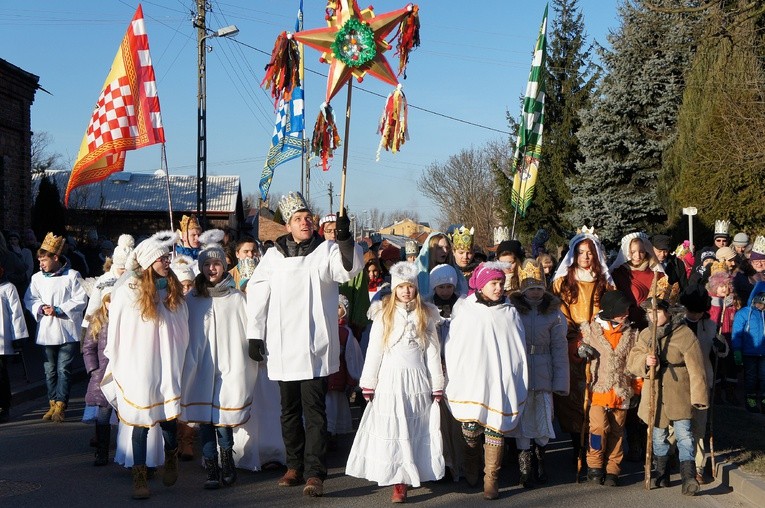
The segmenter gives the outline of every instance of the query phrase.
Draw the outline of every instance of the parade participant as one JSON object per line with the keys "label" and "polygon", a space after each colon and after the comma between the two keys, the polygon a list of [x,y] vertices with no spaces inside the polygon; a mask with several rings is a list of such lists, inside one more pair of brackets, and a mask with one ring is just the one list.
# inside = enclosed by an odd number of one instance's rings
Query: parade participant
{"label": "parade participant", "polygon": [[76,270],[71,269],[68,259],[61,254],[65,239],[48,232],[37,254],[40,265],[40,271],[34,274],[24,299],[25,306],[32,314],[37,322],[37,344],[43,347],[45,355],[45,371],[47,390],[50,408],[43,416],[43,420],[51,420],[59,423],[64,421],[66,408],[69,400],[73,360],[80,350],[80,329],[84,311],[87,304],[87,296],[82,284],[82,278]]}
{"label": "parade participant", "polygon": [[536,259],[536,264],[541,268],[544,279],[546,289],[551,289],[553,277],[555,272],[555,262],[551,255],[547,253],[540,253]]}
{"label": "parade participant", "polygon": [[415,240],[406,240],[404,249],[405,253],[405,260],[409,262],[415,262],[420,250],[420,246],[418,244]]}
{"label": "parade participant", "polygon": [[498,498],[498,478],[504,450],[504,436],[516,430],[527,398],[528,368],[526,359],[524,330],[517,310],[509,303],[504,294],[505,272],[503,263],[489,262],[478,266],[471,275],[470,286],[476,291],[455,305],[448,335],[445,342],[444,356],[449,380],[446,390],[448,404],[454,418],[461,422],[466,443],[464,471],[468,485],[476,486],[480,478],[481,454],[481,434],[484,438],[484,498],[489,500]]}
{"label": "parade participant", "polygon": [[132,428],[132,453],[133,499],[145,499],[149,497],[146,461],[149,429],[159,424],[163,434],[165,455],[164,460],[163,485],[173,486],[178,478],[177,455],[177,420],[181,412],[181,375],[186,351],[189,342],[188,311],[180,283],[170,268],[170,247],[179,240],[173,232],[160,232],[140,243],[131,254],[127,264],[128,278],[112,291],[108,332],[109,341],[104,353],[109,362],[101,387],[109,403],[117,410],[121,422]]}
{"label": "parade participant", "polygon": [[669,236],[663,235],[654,235],[651,239],[655,256],[669,279],[669,284],[678,283],[682,292],[688,284],[687,275],[684,262],[676,257],[674,252],[671,252],[670,244],[671,240]]}
{"label": "parade participant", "polygon": [[419,487],[421,482],[440,479],[444,474],[444,463],[442,454],[438,403],[443,396],[444,380],[440,357],[440,348],[436,332],[438,313],[435,307],[423,301],[418,291],[418,271],[416,266],[407,262],[399,262],[391,268],[392,293],[373,305],[369,310],[373,321],[369,346],[360,381],[364,396],[369,402],[362,417],[346,466],[346,474],[376,482],[381,486],[393,485],[392,501],[396,503],[406,502],[408,486]]}
{"label": "parade participant", "polygon": [[170,266],[171,269],[181,284],[184,297],[194,288],[194,281],[196,276],[193,267],[198,264],[190,257],[182,255],[176,255],[173,259]]}
{"label": "parade participant", "polygon": [[728,272],[733,273],[737,270],[737,257],[735,251],[730,247],[726,246],[719,249],[715,252],[715,257],[717,261],[724,263],[725,268]]}
{"label": "parade participant", "polygon": [[[241,425],[249,419],[254,377],[250,376],[246,327],[247,320],[245,296],[232,286],[232,277],[226,270],[224,250],[219,243],[223,238],[223,230],[211,230],[200,235],[201,248],[197,260],[200,273],[194,280],[194,289],[187,298],[189,317],[189,343],[186,351],[181,380],[182,391],[180,421],[199,424],[199,433],[207,478],[204,484],[204,489],[216,489],[223,485],[233,485],[237,476],[233,456],[233,428]],[[220,468],[215,435],[220,451]]]}
{"label": "parade participant", "polygon": [[682,261],[685,271],[687,280],[689,279],[695,262],[694,256],[690,249],[690,244],[689,240],[684,240],[682,243],[678,244],[674,252],[676,259]]}
{"label": "parade participant", "polygon": [[[701,410],[708,408],[709,399],[703,355],[697,338],[684,321],[684,316],[672,305],[673,297],[667,294],[667,286],[660,281],[656,303],[657,311],[648,311],[648,318],[656,324],[656,343],[651,328],[642,330],[628,358],[627,367],[631,374],[645,379],[639,410],[639,417],[652,428],[652,443],[656,464],[655,487],[668,487],[670,472],[668,465],[670,445],[668,440],[669,426],[673,427],[679,455],[683,494],[693,496],[699,490],[694,462],[695,444],[691,426],[694,409]],[[651,309],[655,297],[651,296],[643,304],[646,310]],[[653,387],[648,386],[651,368],[655,368]]]}
{"label": "parade participant", "polygon": [[390,276],[389,271],[393,264],[401,261],[401,252],[399,248],[391,244],[389,244],[379,252],[379,258],[381,266],[383,279],[390,283]]}
{"label": "parade participant", "polygon": [[337,435],[352,433],[353,429],[349,400],[347,394],[357,386],[364,360],[359,344],[351,330],[347,325],[347,318],[349,306],[348,300],[342,293],[339,297],[338,310],[338,322],[340,346],[339,356],[340,366],[339,370],[328,377],[328,390],[326,396],[327,427],[331,442],[334,446]]}
{"label": "parade participant", "polygon": [[320,219],[319,224],[319,235],[323,237],[325,240],[332,241],[336,241],[336,227],[337,217],[334,213],[330,213]]}
{"label": "parade participant", "polygon": [[8,357],[21,350],[22,346],[22,340],[29,337],[21,303],[16,287],[5,277],[4,267],[0,259],[0,424],[8,421],[12,395],[7,366]]}
{"label": "parade participant", "polygon": [[748,301],[751,292],[755,284],[760,281],[765,281],[765,236],[757,236],[753,244],[750,252],[749,265],[745,265],[743,270],[735,274],[733,282],[734,290],[739,301],[744,302]]}
{"label": "parade participant", "polygon": [[[457,271],[453,266],[444,264],[445,265],[439,265],[432,269],[430,273],[430,284],[434,291],[432,299],[432,303],[437,307],[442,318],[448,321],[451,317],[453,307],[459,298],[459,296],[456,292],[457,278],[458,276]],[[442,344],[448,330],[448,324],[443,333],[439,333]]]}
{"label": "parade participant", "polygon": [[467,281],[462,274],[454,259],[451,243],[447,235],[439,232],[432,232],[426,239],[420,251],[415,263],[419,270],[418,281],[418,290],[423,298],[432,298],[433,288],[430,287],[429,277],[430,271],[438,265],[443,264],[448,264],[454,267],[458,272],[457,292],[462,296],[468,294],[468,286]]}
{"label": "parade participant", "polygon": [[198,236],[202,233],[202,229],[195,215],[188,216],[183,214],[180,223],[180,228],[178,232],[181,243],[175,246],[175,254],[185,255],[190,257],[196,261],[201,245]]}
{"label": "parade participant", "polygon": [[[736,310],[740,306],[733,290],[732,282],[733,278],[729,272],[725,270],[722,262],[712,263],[710,276],[706,287],[708,294],[711,298],[710,306],[708,310],[709,317],[715,325],[718,334],[730,350],[733,323]],[[735,362],[734,355],[730,354],[720,359],[717,373],[717,377],[714,381],[714,404],[721,403],[723,389],[726,402],[732,405],[740,405],[736,393],[740,368]]]}
{"label": "parade participant", "polygon": [[337,215],[336,242],[326,242],[314,231],[313,216],[301,194],[293,191],[280,200],[279,207],[287,233],[276,240],[275,247],[265,253],[248,284],[248,332],[250,358],[257,361],[267,360],[269,379],[279,381],[282,406],[282,432],[287,454],[288,470],[279,482],[281,486],[296,486],[303,483],[304,473],[308,478],[302,493],[311,497],[323,495],[323,482],[326,477],[326,420],[325,397],[328,376],[339,369],[339,340],[337,322],[338,284],[348,281],[362,269],[362,249],[352,241],[348,214]]}
{"label": "parade participant", "polygon": [[716,252],[718,249],[714,247],[706,247],[696,252],[694,256],[694,263],[690,277],[689,275],[688,285],[692,286],[697,285],[703,286],[707,283],[710,273],[710,266],[716,259]]}
{"label": "parade participant", "polygon": [[583,433],[587,430],[584,419],[585,364],[577,354],[577,349],[581,342],[580,324],[589,323],[599,311],[601,296],[608,290],[614,288],[599,239],[592,228],[584,228],[569,241],[569,249],[553,276],[552,293],[561,299],[561,309],[568,323],[567,339],[569,355],[570,373],[570,391],[568,397],[554,396],[554,406],[556,415],[562,431],[571,435],[575,461],[580,456]]}
{"label": "parade participant", "polygon": [[498,261],[507,264],[505,285],[504,290],[508,293],[520,289],[520,271],[525,261],[525,254],[522,246],[520,242],[516,240],[506,240],[499,244],[496,251]]}
{"label": "parade participant", "polygon": [[257,245],[254,238],[248,236],[244,236],[236,242],[236,264],[229,271],[233,279],[235,288],[246,292],[246,285],[254,270],[257,265],[256,253],[257,251]]}
{"label": "parade participant", "polygon": [[465,278],[469,279],[472,272],[479,263],[473,261],[474,255],[474,228],[467,229],[466,227],[462,226],[453,231],[450,237],[454,252],[455,263]]}
{"label": "parade participant", "polygon": [[729,233],[730,224],[730,220],[716,220],[715,225],[713,238],[715,250],[729,245],[731,240]]}
{"label": "parade participant", "polygon": [[731,242],[731,246],[735,251],[740,260],[745,260],[748,258],[749,236],[743,232],[739,232],[733,237],[733,241]]}
{"label": "parade participant", "polygon": [[89,327],[88,316],[92,315],[102,307],[102,295],[100,293],[100,287],[108,287],[125,273],[127,260],[135,245],[134,238],[130,235],[124,234],[119,237],[117,246],[112,253],[111,261],[111,265],[107,271],[97,278],[94,286],[89,296],[89,299],[82,325],[85,328]]}
{"label": "parade participant", "polygon": [[361,344],[362,350],[366,350],[368,339],[368,333],[371,322],[367,316],[370,302],[378,292],[388,285],[383,279],[380,265],[375,253],[371,250],[367,250],[363,255],[364,266],[360,272],[351,280],[340,285],[339,292],[348,299],[347,315],[345,319],[353,334]]}
{"label": "parade participant", "polygon": [[[754,287],[750,295],[747,306],[741,308],[735,315],[732,333],[732,348],[736,365],[743,366],[746,395],[745,407],[750,412],[765,411],[765,281],[759,281]],[[758,409],[758,394],[762,407]]]}
{"label": "parade participant", "polygon": [[[520,484],[526,488],[532,487],[534,481],[545,484],[547,477],[544,462],[545,451],[549,440],[555,438],[552,421],[553,411],[553,393],[566,397],[569,392],[569,364],[566,338],[567,322],[560,309],[560,300],[547,291],[542,270],[532,262],[527,262],[521,272],[520,291],[510,295],[510,302],[519,312],[526,338],[526,357],[528,365],[528,396],[521,419],[516,444],[519,451]],[[532,467],[532,455],[536,462],[536,468]],[[535,448],[532,453],[532,440]]]}

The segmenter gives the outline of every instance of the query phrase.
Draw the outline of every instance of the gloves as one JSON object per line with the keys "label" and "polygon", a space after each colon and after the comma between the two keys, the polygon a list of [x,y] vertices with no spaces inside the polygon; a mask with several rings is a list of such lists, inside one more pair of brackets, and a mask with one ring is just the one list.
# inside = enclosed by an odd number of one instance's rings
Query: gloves
{"label": "gloves", "polygon": [[729,352],[728,346],[726,341],[718,336],[713,339],[713,349],[715,353],[718,358],[724,358],[728,356]]}
{"label": "gloves", "polygon": [[734,352],[734,360],[736,365],[739,366],[743,365],[743,355],[742,351],[738,350]]}
{"label": "gloves", "polygon": [[362,394],[364,398],[367,402],[371,402],[373,400],[374,396],[375,390],[370,388],[362,388]]}
{"label": "gloves", "polygon": [[636,396],[632,396],[629,400],[629,408],[632,409],[638,407],[640,402],[640,396],[634,395]]}
{"label": "gloves", "polygon": [[342,216],[338,211],[336,223],[336,242],[340,251],[342,264],[344,269],[349,272],[353,269],[354,253],[354,249],[355,245],[350,232],[350,220],[347,215],[347,212],[344,208]]}
{"label": "gloves", "polygon": [[598,357],[599,355],[596,349],[588,344],[582,343],[577,350],[577,355],[581,358],[585,360],[590,361]]}
{"label": "gloves", "polygon": [[339,211],[336,216],[337,217],[336,224],[336,241],[342,241],[351,239],[350,228],[350,220],[347,214],[347,210],[344,208],[341,215]]}
{"label": "gloves", "polygon": [[248,350],[248,354],[251,359],[259,362],[264,360],[265,350],[265,345],[263,340],[259,339],[249,339],[248,342],[249,349]]}
{"label": "gloves", "polygon": [[437,390],[432,392],[432,397],[434,402],[439,403],[440,403],[443,397],[443,390]]}

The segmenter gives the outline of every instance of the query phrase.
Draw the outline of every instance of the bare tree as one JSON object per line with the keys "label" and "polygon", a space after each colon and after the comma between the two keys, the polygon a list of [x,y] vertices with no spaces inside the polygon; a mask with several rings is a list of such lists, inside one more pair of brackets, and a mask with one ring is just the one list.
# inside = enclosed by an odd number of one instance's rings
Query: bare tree
{"label": "bare tree", "polygon": [[66,163],[60,153],[52,151],[53,140],[46,131],[32,133],[31,138],[31,169],[32,173],[41,173],[47,170],[62,170],[66,169]]}

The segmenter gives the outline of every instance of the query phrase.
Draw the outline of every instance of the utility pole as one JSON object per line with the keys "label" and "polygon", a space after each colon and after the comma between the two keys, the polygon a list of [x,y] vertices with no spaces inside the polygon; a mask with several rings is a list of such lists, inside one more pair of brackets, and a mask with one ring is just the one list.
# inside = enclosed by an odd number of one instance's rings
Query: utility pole
{"label": "utility pole", "polygon": [[194,24],[197,28],[198,44],[198,103],[197,148],[197,214],[200,219],[203,228],[207,229],[207,162],[206,151],[207,147],[206,132],[206,49],[205,40],[207,36],[206,17],[207,0],[197,0],[197,16]]}
{"label": "utility pole", "polygon": [[329,213],[334,213],[333,202],[333,184],[331,181],[328,186],[329,203],[329,207],[330,207]]}

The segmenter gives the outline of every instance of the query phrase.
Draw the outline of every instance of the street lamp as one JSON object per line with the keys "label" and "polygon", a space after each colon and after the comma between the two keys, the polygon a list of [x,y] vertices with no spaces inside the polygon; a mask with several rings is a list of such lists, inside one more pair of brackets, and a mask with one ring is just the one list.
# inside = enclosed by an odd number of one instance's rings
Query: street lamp
{"label": "street lamp", "polygon": [[205,45],[205,40],[210,37],[233,37],[240,31],[235,25],[230,25],[215,31],[207,29],[205,23],[204,8],[201,8],[195,25],[198,29],[198,117],[197,146],[197,214],[201,221],[203,228],[207,229],[207,159],[206,155],[207,149],[206,126],[206,54],[209,48]]}
{"label": "street lamp", "polygon": [[692,253],[695,251],[694,245],[693,230],[693,216],[697,214],[698,212],[697,208],[693,207],[686,207],[682,209],[683,214],[688,216],[689,230],[689,239],[690,249]]}

